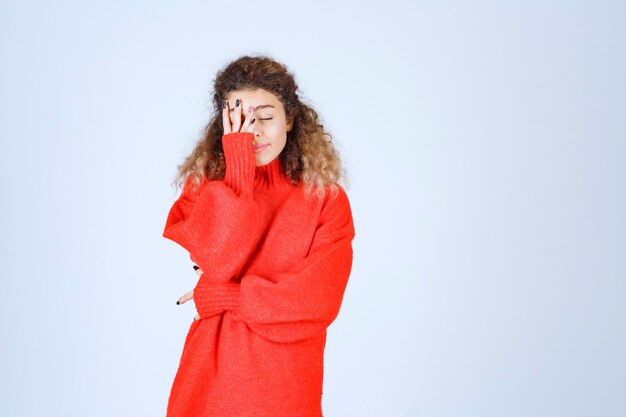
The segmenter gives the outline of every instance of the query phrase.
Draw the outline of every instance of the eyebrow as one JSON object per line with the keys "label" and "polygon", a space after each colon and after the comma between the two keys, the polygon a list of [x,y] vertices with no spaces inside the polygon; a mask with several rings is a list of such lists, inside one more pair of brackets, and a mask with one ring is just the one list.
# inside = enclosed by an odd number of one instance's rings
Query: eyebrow
{"label": "eyebrow", "polygon": [[266,108],[275,108],[275,106],[268,104],[263,104],[265,105],[260,105],[255,107],[255,110],[258,110]]}

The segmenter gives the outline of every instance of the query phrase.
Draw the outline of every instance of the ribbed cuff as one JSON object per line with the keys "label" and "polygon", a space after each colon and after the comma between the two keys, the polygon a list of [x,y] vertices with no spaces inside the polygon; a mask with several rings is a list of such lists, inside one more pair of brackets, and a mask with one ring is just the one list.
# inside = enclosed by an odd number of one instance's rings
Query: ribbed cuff
{"label": "ribbed cuff", "polygon": [[256,164],[252,144],[254,136],[253,132],[232,132],[222,135],[222,144],[226,166],[224,181],[228,186],[232,188],[237,195],[251,193],[253,189]]}
{"label": "ribbed cuff", "polygon": [[201,277],[194,289],[193,299],[201,319],[215,315],[227,310],[232,310],[239,304],[240,284],[232,281],[223,282],[209,281]]}

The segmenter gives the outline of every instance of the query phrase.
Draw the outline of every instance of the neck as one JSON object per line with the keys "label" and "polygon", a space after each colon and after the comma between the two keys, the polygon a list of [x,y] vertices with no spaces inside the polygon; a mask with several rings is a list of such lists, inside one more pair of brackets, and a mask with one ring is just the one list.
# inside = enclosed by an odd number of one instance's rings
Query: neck
{"label": "neck", "polygon": [[256,166],[255,171],[255,188],[264,189],[269,189],[284,186],[290,184],[288,177],[286,176],[283,164],[279,157],[264,165]]}

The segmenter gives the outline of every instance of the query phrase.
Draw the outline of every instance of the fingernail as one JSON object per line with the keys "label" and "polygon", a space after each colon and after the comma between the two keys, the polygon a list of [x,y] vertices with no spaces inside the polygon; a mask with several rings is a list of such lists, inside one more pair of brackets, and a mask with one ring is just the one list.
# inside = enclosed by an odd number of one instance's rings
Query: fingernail
{"label": "fingernail", "polygon": [[200,268],[196,265],[194,265],[193,268],[194,270],[198,270]]}
{"label": "fingernail", "polygon": [[250,124],[253,124],[254,123],[256,119],[253,119]]}
{"label": "fingernail", "polygon": [[240,101],[238,98],[236,101],[236,107],[238,107],[240,102]]}
{"label": "fingernail", "polygon": [[177,300],[176,304],[179,305],[180,305],[180,302]]}
{"label": "fingernail", "polygon": [[226,100],[223,100],[223,109],[225,109],[227,105],[227,104]]}

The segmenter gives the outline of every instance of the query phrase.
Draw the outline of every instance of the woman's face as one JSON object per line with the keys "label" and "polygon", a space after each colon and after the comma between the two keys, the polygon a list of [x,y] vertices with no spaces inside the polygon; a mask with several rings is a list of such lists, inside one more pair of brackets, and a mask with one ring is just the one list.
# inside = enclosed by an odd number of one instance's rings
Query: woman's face
{"label": "woman's face", "polygon": [[[233,112],[240,108],[242,112],[242,123],[248,112],[249,107],[252,106],[253,112],[253,116],[256,120],[253,125],[254,127],[254,137],[253,144],[256,166],[264,165],[276,159],[285,146],[287,137],[287,132],[291,131],[293,124],[293,119],[287,121],[283,105],[279,99],[273,94],[263,89],[258,89],[254,90],[237,90],[229,92],[226,98],[229,104],[231,111],[231,121]],[[239,108],[235,107],[236,99],[240,99]]]}

